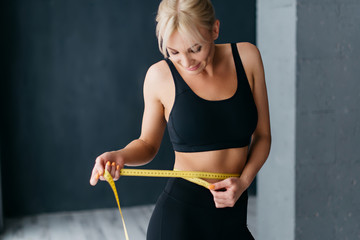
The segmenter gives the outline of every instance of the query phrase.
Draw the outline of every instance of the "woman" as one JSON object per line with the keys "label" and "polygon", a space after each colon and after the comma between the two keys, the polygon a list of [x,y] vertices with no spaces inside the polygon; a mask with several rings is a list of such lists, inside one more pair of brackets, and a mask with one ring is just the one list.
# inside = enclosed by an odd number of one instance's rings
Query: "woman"
{"label": "woman", "polygon": [[124,165],[131,166],[145,165],[154,158],[159,148],[166,125],[175,151],[175,160],[174,169],[181,170],[223,173],[241,173],[240,177],[223,180],[205,179],[212,184],[212,191],[180,178],[170,178],[164,191],[158,200],[149,224],[147,236],[147,240],[231,239],[254,239],[246,226],[247,204],[247,189],[266,160],[270,150],[271,138],[267,94],[263,67],[260,54],[257,48],[250,43],[214,44],[219,34],[219,22],[215,17],[214,10],[210,0],[163,0],[159,6],[157,18],[157,32],[159,47],[165,58],[149,68],[144,83],[144,94],[145,106],[140,137],[121,150],[104,153],[97,158],[90,181],[94,186],[97,182],[100,175],[100,180],[106,167],[116,181],[119,177],[119,171]]}

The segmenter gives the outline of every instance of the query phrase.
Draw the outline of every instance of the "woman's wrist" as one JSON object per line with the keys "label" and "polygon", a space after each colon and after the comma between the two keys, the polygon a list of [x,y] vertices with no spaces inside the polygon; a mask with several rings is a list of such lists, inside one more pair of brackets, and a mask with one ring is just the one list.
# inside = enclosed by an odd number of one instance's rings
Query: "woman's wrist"
{"label": "woman's wrist", "polygon": [[117,157],[116,155],[116,163],[118,166],[119,164],[122,169],[124,167],[126,163],[125,156],[123,149],[119,149],[121,150],[117,150],[116,153]]}
{"label": "woman's wrist", "polygon": [[241,174],[239,178],[240,178],[240,180],[245,187],[247,189],[250,185],[252,181],[252,179],[250,179],[247,175]]}

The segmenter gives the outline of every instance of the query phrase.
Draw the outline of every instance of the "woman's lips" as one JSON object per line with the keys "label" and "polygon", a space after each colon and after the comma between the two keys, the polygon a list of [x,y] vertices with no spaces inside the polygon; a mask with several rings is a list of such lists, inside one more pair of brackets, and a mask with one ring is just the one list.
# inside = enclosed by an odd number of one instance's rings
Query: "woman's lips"
{"label": "woman's lips", "polygon": [[200,62],[199,64],[195,66],[190,68],[185,68],[189,71],[193,71],[197,70],[200,66]]}

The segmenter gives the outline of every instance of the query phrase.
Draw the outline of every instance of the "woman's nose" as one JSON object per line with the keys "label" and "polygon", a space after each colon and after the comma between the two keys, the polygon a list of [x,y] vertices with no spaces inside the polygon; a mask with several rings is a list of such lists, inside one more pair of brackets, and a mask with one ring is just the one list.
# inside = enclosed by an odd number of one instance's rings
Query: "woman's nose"
{"label": "woman's nose", "polygon": [[191,58],[188,57],[190,56],[184,55],[183,55],[181,59],[181,65],[186,68],[189,68],[191,65]]}

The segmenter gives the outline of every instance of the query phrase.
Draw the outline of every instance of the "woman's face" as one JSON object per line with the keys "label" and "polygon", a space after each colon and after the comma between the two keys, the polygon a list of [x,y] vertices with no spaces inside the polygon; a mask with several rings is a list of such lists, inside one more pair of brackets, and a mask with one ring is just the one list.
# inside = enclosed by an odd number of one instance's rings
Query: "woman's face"
{"label": "woman's face", "polygon": [[213,55],[214,47],[214,40],[210,32],[204,29],[200,30],[200,32],[204,38],[205,38],[206,42],[193,42],[189,44],[189,41],[182,37],[178,31],[175,31],[169,38],[167,44],[167,49],[169,56],[169,58],[179,66],[185,71],[190,74],[197,74],[203,71],[204,69],[212,59]]}

